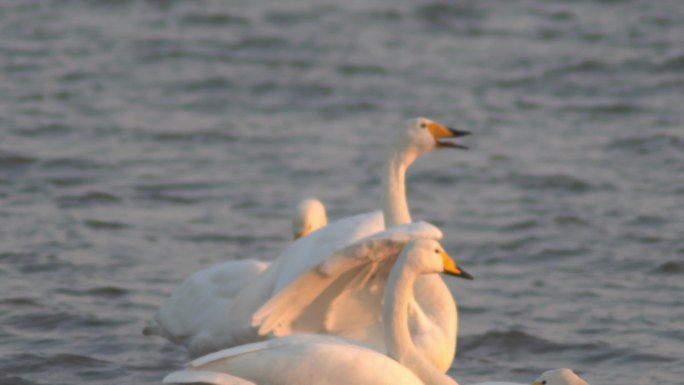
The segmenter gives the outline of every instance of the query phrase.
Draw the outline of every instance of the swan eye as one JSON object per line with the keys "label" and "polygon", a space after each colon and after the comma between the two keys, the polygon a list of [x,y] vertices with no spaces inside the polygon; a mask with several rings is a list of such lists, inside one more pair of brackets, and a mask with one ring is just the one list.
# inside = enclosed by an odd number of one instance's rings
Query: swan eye
{"label": "swan eye", "polygon": [[424,123],[421,123],[420,127],[422,128],[426,128],[428,126]]}
{"label": "swan eye", "polygon": [[439,249],[435,249],[435,253],[439,254]]}
{"label": "swan eye", "polygon": [[546,385],[547,383],[546,379],[545,381],[544,379],[541,383],[542,385]]}

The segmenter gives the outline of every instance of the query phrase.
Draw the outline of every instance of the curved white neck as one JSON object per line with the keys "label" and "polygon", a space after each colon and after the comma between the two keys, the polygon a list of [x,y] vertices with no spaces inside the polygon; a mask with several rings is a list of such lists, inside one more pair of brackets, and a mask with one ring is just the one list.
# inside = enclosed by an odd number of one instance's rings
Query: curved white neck
{"label": "curved white neck", "polygon": [[410,301],[413,296],[413,287],[418,274],[407,263],[407,253],[403,250],[390,273],[385,290],[383,317],[383,333],[388,355],[406,367],[419,377],[427,385],[458,385],[458,383],[435,367],[430,361],[418,352],[412,340],[408,323],[408,314]]}
{"label": "curved white neck", "polygon": [[406,150],[402,148],[396,148],[393,151],[386,165],[385,173],[383,179],[383,213],[386,227],[410,223],[412,222],[406,197],[405,182],[405,176],[407,168],[415,161],[417,154]]}

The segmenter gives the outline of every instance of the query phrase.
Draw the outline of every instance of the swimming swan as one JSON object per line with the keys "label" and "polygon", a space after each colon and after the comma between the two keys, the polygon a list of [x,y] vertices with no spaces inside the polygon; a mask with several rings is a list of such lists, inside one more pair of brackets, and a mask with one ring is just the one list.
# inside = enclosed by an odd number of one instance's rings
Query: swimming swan
{"label": "swimming swan", "polygon": [[[274,285],[267,281],[261,281],[262,286],[244,294],[262,293],[261,302],[251,296],[246,298],[243,306],[236,304],[245,314],[254,313],[262,302],[279,293],[302,274],[334,253],[355,241],[379,232],[388,227],[411,222],[405,191],[405,173],[409,166],[421,155],[439,148],[466,148],[458,143],[444,141],[445,139],[468,135],[467,131],[457,131],[425,118],[418,118],[410,122],[397,136],[386,164],[383,179],[383,210],[346,218],[334,222],[306,238],[291,244],[262,277],[276,280]],[[437,274],[417,278],[415,300],[411,305],[409,320],[414,342],[419,350],[441,371],[446,372],[452,363],[456,348],[457,326],[457,310],[449,290]],[[317,312],[319,324],[309,319],[302,323],[295,310],[278,316],[282,327],[274,328],[261,328],[260,336],[272,331],[275,336],[282,336],[292,332],[322,332],[350,337],[369,344],[381,352],[385,351],[380,325],[381,306],[363,308],[363,317],[357,317],[351,323],[349,313],[344,311],[330,311],[325,302],[320,300],[308,305],[308,311],[303,313]],[[322,324],[324,313],[326,325]]]}
{"label": "swimming swan", "polygon": [[299,385],[306,384],[329,385],[366,384],[386,385],[457,384],[454,380],[439,370],[417,350],[412,340],[408,317],[416,278],[420,275],[442,272],[465,278],[473,278],[449,257],[437,241],[430,239],[406,240],[401,233],[396,232],[387,237],[375,237],[347,248],[320,266],[313,274],[317,274],[323,283],[333,288],[337,281],[347,276],[363,285],[363,281],[372,280],[372,276],[359,275],[360,270],[385,260],[395,261],[389,271],[382,271],[377,274],[388,274],[387,288],[384,292],[383,333],[389,357],[363,346],[359,342],[339,337],[311,334],[296,334],[271,340],[235,347],[214,353],[192,361],[185,370],[168,374],[163,383],[190,383],[197,382],[213,384]]}
{"label": "swimming swan", "polygon": [[[194,273],[183,281],[160,308],[155,317],[156,325],[145,327],[142,334],[149,336],[157,335],[188,348],[191,356],[196,356],[209,353],[224,346],[216,346],[212,341],[212,336],[218,334],[228,316],[229,309],[233,299],[243,287],[250,283],[268,267],[269,263],[252,259],[243,259],[224,262]],[[328,224],[325,208],[321,202],[315,199],[304,199],[297,206],[292,222],[293,236],[295,240]]]}

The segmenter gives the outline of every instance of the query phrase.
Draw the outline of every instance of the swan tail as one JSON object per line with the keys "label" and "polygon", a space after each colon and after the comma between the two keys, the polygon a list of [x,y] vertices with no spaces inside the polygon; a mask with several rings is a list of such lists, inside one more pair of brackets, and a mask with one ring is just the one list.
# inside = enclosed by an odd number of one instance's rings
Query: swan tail
{"label": "swan tail", "polygon": [[163,379],[163,383],[168,384],[199,384],[226,385],[255,385],[253,382],[225,373],[206,371],[181,370],[171,373]]}

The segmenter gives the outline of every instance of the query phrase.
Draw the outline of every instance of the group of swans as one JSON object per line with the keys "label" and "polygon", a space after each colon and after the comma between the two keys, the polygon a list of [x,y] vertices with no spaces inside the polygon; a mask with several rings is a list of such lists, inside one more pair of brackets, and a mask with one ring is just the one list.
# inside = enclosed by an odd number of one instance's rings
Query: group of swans
{"label": "group of swans", "polygon": [[[283,385],[306,384],[329,385],[364,384],[391,385],[459,385],[456,381],[438,369],[419,351],[414,343],[408,320],[417,277],[443,272],[452,275],[472,279],[470,275],[455,263],[436,240],[426,239],[405,240],[394,230],[387,230],[381,234],[346,248],[307,274],[315,275],[323,286],[334,287],[351,274],[354,281],[360,272],[355,268],[385,262],[393,266],[387,274],[383,310],[383,333],[387,351],[386,355],[365,346],[358,341],[336,336],[316,334],[295,334],[223,350],[192,361],[185,370],[171,373],[164,379],[164,383],[207,383],[221,385]],[[546,372],[535,384],[542,385],[588,385],[570,370]],[[482,385],[517,385],[510,383],[483,383]],[[313,277],[302,277],[296,281],[310,281]],[[369,276],[363,274],[361,280],[368,280]],[[429,225],[418,223],[403,226]],[[401,250],[398,256],[395,250]]]}
{"label": "group of swans", "polygon": [[254,260],[229,261],[192,275],[175,290],[156,315],[156,325],[145,329],[145,334],[161,336],[187,347],[192,358],[216,351],[192,362],[187,369],[167,376],[167,383],[190,383],[279,385],[304,383],[337,384],[368,382],[394,384],[456,384],[445,374],[455,354],[457,327],[456,305],[442,278],[433,273],[444,271],[470,278],[446,254],[438,242],[443,237],[440,230],[425,222],[412,223],[405,193],[405,171],[419,156],[438,148],[466,148],[461,144],[444,139],[465,136],[470,132],[455,130],[425,118],[417,118],[401,131],[394,142],[384,170],[382,210],[341,219],[326,225],[325,209],[318,200],[305,200],[298,207],[293,224],[294,240],[277,259],[269,264]]}

